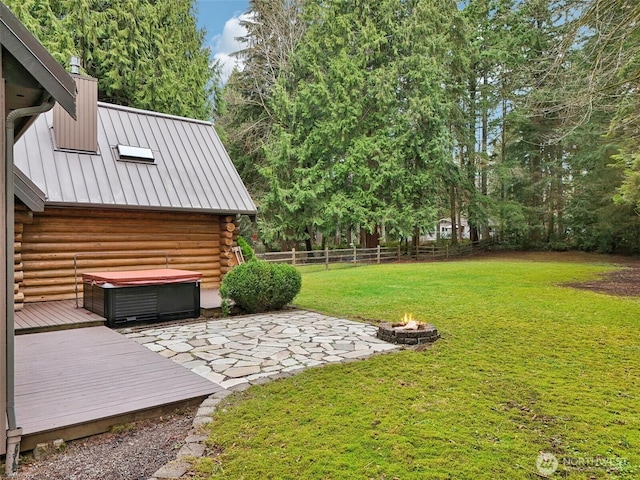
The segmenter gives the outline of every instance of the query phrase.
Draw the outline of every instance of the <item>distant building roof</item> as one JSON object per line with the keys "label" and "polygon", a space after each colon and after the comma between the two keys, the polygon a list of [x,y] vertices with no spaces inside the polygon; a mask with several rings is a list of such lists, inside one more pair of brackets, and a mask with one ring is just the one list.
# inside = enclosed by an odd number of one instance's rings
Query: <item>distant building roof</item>
{"label": "distant building roof", "polygon": [[[15,146],[15,166],[46,195],[45,205],[53,206],[99,206],[105,208],[145,208],[159,210],[180,210],[216,213],[234,213],[255,214],[257,209],[211,123],[202,121],[98,102],[98,153],[55,149],[52,131],[53,115],[49,112],[39,117]],[[120,158],[118,145],[138,147],[132,151],[152,150],[152,161],[137,161],[133,158]]]}

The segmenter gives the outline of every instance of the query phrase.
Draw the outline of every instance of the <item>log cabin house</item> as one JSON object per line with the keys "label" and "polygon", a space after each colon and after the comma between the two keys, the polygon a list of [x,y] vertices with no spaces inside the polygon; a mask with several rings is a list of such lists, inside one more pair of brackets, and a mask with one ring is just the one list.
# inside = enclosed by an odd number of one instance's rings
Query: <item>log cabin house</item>
{"label": "log cabin house", "polygon": [[58,106],[36,120],[15,147],[15,292],[16,310],[24,303],[75,298],[74,256],[79,274],[84,271],[133,270],[164,267],[166,253],[170,268],[203,272],[202,288],[218,288],[223,275],[236,263],[232,250],[238,235],[237,218],[239,214],[256,215],[256,208],[211,123],[110,104],[97,101],[97,83],[95,79],[73,75],[77,85],[77,122]]}

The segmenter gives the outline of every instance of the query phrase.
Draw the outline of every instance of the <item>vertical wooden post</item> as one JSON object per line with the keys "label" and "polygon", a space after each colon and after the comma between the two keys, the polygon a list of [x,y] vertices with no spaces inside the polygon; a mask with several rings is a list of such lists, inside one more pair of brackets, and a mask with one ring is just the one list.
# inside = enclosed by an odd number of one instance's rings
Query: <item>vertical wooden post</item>
{"label": "vertical wooden post", "polygon": [[329,251],[328,247],[325,247],[325,270],[328,270],[329,268]]}
{"label": "vertical wooden post", "polygon": [[450,258],[449,257],[449,245],[447,242],[446,247],[446,259]]}
{"label": "vertical wooden post", "polygon": [[377,246],[377,264],[380,264],[381,260],[381,248],[379,244]]}
{"label": "vertical wooden post", "polygon": [[397,259],[399,262],[400,258],[401,250],[400,244],[399,242],[397,249]]}
{"label": "vertical wooden post", "polygon": [[296,265],[296,249],[294,248],[292,248],[292,265]]}
{"label": "vertical wooden post", "polygon": [[[0,48],[0,97],[0,128],[0,158],[3,160],[0,163],[0,210],[2,213],[2,218],[0,221],[2,232],[6,232],[7,220],[7,214],[5,202],[5,194],[4,187],[5,183],[4,174],[5,170],[4,165],[6,161],[5,130],[5,80],[2,74],[2,49]],[[6,360],[6,352],[4,348],[0,354],[0,454],[6,454]],[[0,247],[0,263],[3,265],[0,268],[0,310],[5,313],[7,304],[10,300],[6,294],[6,282],[11,280],[5,277],[5,266],[7,249],[6,240],[3,236]],[[6,314],[0,312],[0,336],[2,343],[6,346]]]}
{"label": "vertical wooden post", "polygon": [[354,268],[357,264],[357,248],[354,244],[353,251],[353,260]]}

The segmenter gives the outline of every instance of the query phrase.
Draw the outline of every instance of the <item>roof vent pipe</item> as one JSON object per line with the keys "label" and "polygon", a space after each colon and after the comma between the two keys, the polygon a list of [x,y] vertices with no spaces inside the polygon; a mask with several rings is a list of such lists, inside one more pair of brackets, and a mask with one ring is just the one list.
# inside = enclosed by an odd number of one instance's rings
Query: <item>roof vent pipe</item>
{"label": "roof vent pipe", "polygon": [[76,56],[71,56],[70,61],[71,74],[80,74],[79,70],[81,65],[80,60],[80,58]]}

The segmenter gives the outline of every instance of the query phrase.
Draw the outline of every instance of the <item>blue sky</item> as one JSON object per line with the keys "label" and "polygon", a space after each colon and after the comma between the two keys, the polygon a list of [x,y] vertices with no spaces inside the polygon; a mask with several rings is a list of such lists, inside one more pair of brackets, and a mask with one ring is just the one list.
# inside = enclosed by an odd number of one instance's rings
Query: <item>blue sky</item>
{"label": "blue sky", "polygon": [[229,55],[239,49],[240,45],[233,37],[243,36],[243,30],[238,23],[239,17],[248,10],[248,0],[197,0],[199,26],[205,28],[207,32],[205,44],[211,48],[214,58],[223,64],[223,75],[225,80],[232,70],[235,60]]}

